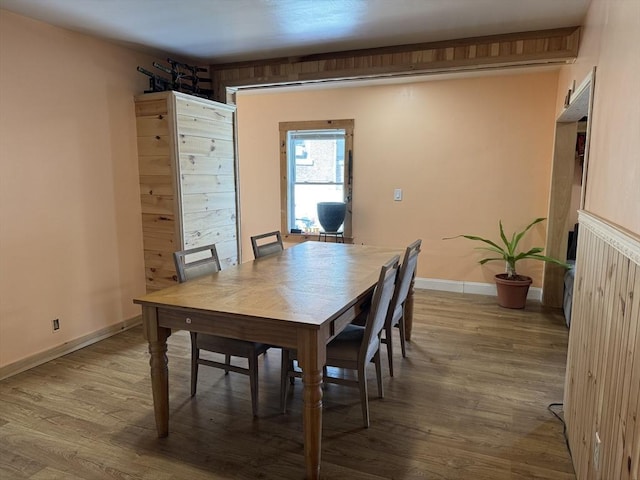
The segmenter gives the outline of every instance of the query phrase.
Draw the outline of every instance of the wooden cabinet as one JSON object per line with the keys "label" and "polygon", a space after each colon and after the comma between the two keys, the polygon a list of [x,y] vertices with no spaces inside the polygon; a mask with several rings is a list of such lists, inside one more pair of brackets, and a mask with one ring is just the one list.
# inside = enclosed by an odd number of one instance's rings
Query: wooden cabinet
{"label": "wooden cabinet", "polygon": [[233,123],[234,107],[177,92],[163,92],[136,96],[135,101],[145,267],[147,291],[159,290],[177,282],[172,256],[173,251],[215,243],[223,267],[238,264],[237,206],[235,154]]}

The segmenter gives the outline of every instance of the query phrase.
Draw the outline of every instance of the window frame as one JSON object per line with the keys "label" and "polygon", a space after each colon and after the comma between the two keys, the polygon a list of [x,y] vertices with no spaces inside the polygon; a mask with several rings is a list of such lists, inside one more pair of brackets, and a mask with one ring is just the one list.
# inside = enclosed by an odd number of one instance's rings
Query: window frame
{"label": "window frame", "polygon": [[353,185],[353,143],[354,119],[340,119],[338,120],[323,120],[280,122],[279,127],[281,185],[280,191],[281,199],[281,232],[288,238],[294,239],[298,237],[304,239],[309,237],[310,233],[291,233],[288,226],[289,212],[290,174],[287,155],[288,141],[287,135],[289,131],[310,130],[341,129],[345,131],[345,156],[343,177],[344,181],[344,200],[347,206],[343,229],[344,237],[352,240],[352,207]]}

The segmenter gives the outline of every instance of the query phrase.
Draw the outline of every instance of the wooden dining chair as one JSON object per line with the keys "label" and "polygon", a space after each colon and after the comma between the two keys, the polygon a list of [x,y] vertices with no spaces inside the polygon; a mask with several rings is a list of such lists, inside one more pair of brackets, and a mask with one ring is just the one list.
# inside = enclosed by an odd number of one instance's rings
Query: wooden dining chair
{"label": "wooden dining chair", "polygon": [[[191,361],[191,397],[195,396],[196,392],[199,365],[204,365],[225,370],[225,375],[230,371],[250,376],[250,386],[253,416],[257,416],[258,396],[258,357],[270,347],[264,344],[213,335],[194,332],[190,332],[192,352]],[[174,259],[179,283],[184,282],[220,271],[220,261],[214,244],[181,251],[174,252]],[[200,350],[208,351],[225,355],[225,363],[200,358]],[[248,368],[239,367],[231,364],[231,356],[244,358],[248,359]]]}
{"label": "wooden dining chair", "polygon": [[274,231],[250,237],[254,256],[255,260],[256,259],[277,253],[282,252],[284,248],[280,231]]}
{"label": "wooden dining chair", "polygon": [[402,354],[403,358],[406,358],[406,344],[404,314],[404,310],[409,291],[416,272],[418,254],[420,253],[421,239],[418,239],[406,248],[402,264],[399,271],[392,299],[388,311],[384,329],[385,333],[381,341],[386,344],[390,374],[393,378],[393,352],[392,333],[394,327],[398,327]]}
{"label": "wooden dining chair", "polygon": [[[324,381],[328,383],[336,383],[359,388],[364,427],[368,428],[370,424],[368,402],[368,394],[366,378],[366,367],[372,360],[375,364],[379,398],[383,397],[383,390],[380,355],[380,340],[393,292],[399,264],[399,256],[395,256],[382,266],[379,278],[374,291],[368,317],[364,326],[350,324],[327,345],[327,353]],[[288,378],[297,376],[301,373],[292,370],[291,366],[296,357],[296,351],[283,349],[281,377],[281,410],[285,413],[289,385]],[[356,380],[327,376],[326,367],[335,367],[356,370]]]}

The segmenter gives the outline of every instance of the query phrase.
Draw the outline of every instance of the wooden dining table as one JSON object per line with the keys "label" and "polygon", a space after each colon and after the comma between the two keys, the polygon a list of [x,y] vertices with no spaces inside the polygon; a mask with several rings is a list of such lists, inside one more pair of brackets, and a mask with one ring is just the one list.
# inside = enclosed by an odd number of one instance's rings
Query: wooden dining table
{"label": "wooden dining table", "polygon": [[172,330],[185,330],[269,344],[297,350],[298,360],[303,372],[303,433],[306,474],[307,479],[319,479],[320,469],[322,425],[322,376],[326,358],[326,344],[350,323],[362,310],[372,294],[382,265],[401,251],[393,248],[308,241],[286,249],[281,253],[249,262],[136,298],[133,302],[142,306],[144,335],[149,344],[152,387],[156,428],[159,437],[167,437],[169,430],[169,396],[167,342]]}

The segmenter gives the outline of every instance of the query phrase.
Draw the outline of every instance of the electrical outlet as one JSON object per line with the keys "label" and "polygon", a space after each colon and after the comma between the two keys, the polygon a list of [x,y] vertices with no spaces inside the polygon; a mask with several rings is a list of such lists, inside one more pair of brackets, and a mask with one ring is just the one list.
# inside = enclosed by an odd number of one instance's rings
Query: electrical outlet
{"label": "electrical outlet", "polygon": [[594,468],[596,472],[599,471],[600,462],[599,455],[600,457],[600,452],[601,442],[598,431],[595,434],[594,444],[593,455],[593,462]]}
{"label": "electrical outlet", "polygon": [[60,330],[60,320],[58,319],[53,319],[52,322],[52,330],[54,333]]}

